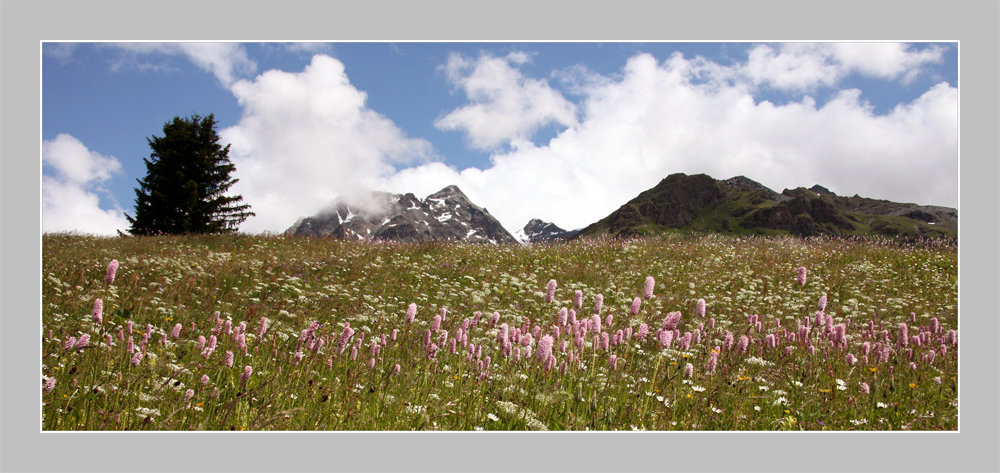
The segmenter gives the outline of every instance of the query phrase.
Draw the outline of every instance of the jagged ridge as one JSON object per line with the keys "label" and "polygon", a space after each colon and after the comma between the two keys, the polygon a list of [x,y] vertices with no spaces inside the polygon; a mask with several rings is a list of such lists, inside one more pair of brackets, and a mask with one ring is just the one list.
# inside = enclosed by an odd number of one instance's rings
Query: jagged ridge
{"label": "jagged ridge", "polygon": [[363,207],[338,199],[330,211],[323,212],[313,217],[302,218],[287,230],[285,234],[353,239],[365,239],[406,242],[420,242],[436,240],[461,241],[479,243],[516,243],[515,239],[486,209],[473,204],[457,186],[450,185],[422,200],[416,198],[412,193],[396,194],[373,192],[369,201],[374,203]]}

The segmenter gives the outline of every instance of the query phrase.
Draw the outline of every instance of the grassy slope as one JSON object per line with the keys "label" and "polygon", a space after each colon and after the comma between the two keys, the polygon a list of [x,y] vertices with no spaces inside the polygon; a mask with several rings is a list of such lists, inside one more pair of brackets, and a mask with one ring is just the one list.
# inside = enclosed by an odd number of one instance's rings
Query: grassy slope
{"label": "grassy slope", "polygon": [[[130,238],[112,239],[51,235],[43,237],[42,376],[57,379],[53,392],[43,392],[43,429],[483,429],[632,429],[955,429],[956,349],[928,364],[921,359],[936,343],[915,350],[918,369],[910,372],[904,350],[894,350],[888,363],[847,366],[845,352],[860,356],[861,343],[874,340],[862,330],[870,319],[895,342],[897,326],[914,312],[921,327],[935,316],[945,330],[957,328],[957,251],[950,245],[896,247],[885,242],[673,236],[665,239],[624,241],[596,240],[528,247],[430,244],[397,245],[300,238],[227,236]],[[610,333],[648,323],[654,333],[668,311],[682,311],[681,334],[715,319],[719,324],[688,350],[662,350],[652,336],[596,351],[589,336],[581,354],[571,344],[566,353],[556,352],[557,368],[547,373],[536,358],[517,360],[503,356],[487,319],[494,310],[512,327],[537,326],[549,334],[559,307],[573,307],[573,290],[583,291],[582,318],[591,314],[596,294],[604,295],[602,318],[613,314]],[[815,330],[811,334],[819,350],[811,356],[802,343],[792,344],[791,354],[761,347],[763,337],[813,315],[820,295],[829,294],[828,311],[838,324],[854,321],[847,350],[827,349]],[[443,306],[449,313],[442,326],[454,338],[463,321],[479,310],[487,315],[467,337],[493,362],[488,374],[462,349],[454,355],[444,348],[432,359],[427,358],[422,336]],[[238,349],[231,336],[220,336],[218,350],[207,358],[198,354],[196,338],[213,334],[215,310],[234,324],[248,323],[247,354]],[[724,330],[755,337],[748,355],[724,349],[716,372],[705,367],[713,347],[723,345]],[[135,324],[134,343],[138,344],[148,323],[153,328],[146,355],[136,367],[119,334],[129,320]],[[346,322],[366,335],[355,360],[349,357],[356,335],[343,355],[332,349]],[[297,346],[300,333],[314,321],[321,324],[317,334],[332,340],[316,352]],[[638,315],[628,313],[634,297],[641,295],[645,276],[656,277],[655,298],[643,302]],[[369,341],[395,329],[400,337],[382,348],[371,370]],[[90,333],[91,347],[66,351],[67,339]],[[122,263],[113,285],[103,283],[106,265],[113,258]],[[95,324],[90,315],[94,298],[104,300],[104,324]],[[406,325],[402,316],[411,302],[419,306],[415,323]],[[554,302],[543,300],[547,280],[559,281]],[[806,286],[793,283],[798,266],[810,268]],[[261,316],[271,321],[263,340],[255,338]],[[748,326],[748,314],[761,314],[762,333]],[[585,361],[560,370],[570,351]],[[179,322],[183,327],[179,338],[160,341]],[[695,304],[702,297],[709,313],[696,317]],[[253,374],[245,385],[240,378],[243,366],[252,366]],[[225,351],[235,352],[232,369],[222,363]],[[872,396],[859,393],[861,382],[871,385]],[[686,379],[682,370],[690,361],[695,375]],[[611,353],[619,358],[617,370],[608,366]],[[183,402],[186,390],[194,391],[191,402]],[[114,344],[108,347],[102,334],[111,334]],[[390,375],[397,362],[402,372]]]}

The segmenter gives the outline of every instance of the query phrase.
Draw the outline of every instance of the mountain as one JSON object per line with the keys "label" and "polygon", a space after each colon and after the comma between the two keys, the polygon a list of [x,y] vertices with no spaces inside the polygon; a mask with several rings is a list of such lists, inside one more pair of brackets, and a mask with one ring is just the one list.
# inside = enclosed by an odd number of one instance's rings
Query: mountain
{"label": "mountain", "polygon": [[515,237],[523,243],[547,242],[570,239],[578,233],[580,229],[570,231],[564,230],[552,223],[546,222],[536,218],[529,221],[524,228],[515,232]]}
{"label": "mountain", "polygon": [[363,205],[338,199],[331,208],[313,217],[301,218],[284,233],[288,234],[349,239],[364,239],[409,242],[420,242],[436,240],[461,241],[479,243],[517,243],[515,239],[486,209],[473,204],[456,185],[446,187],[422,200],[416,198],[412,193],[396,194],[373,192]]}
{"label": "mountain", "polygon": [[655,235],[668,232],[701,231],[738,234],[813,236],[822,235],[881,235],[893,237],[946,237],[957,238],[958,220],[957,210],[952,208],[901,203],[859,197],[842,197],[817,184],[811,188],[786,189],[780,194],[744,176],[719,181],[703,174],[689,176],[679,173],[669,175],[654,187],[645,191],[606,217],[580,231],[578,237],[606,234],[617,236]]}

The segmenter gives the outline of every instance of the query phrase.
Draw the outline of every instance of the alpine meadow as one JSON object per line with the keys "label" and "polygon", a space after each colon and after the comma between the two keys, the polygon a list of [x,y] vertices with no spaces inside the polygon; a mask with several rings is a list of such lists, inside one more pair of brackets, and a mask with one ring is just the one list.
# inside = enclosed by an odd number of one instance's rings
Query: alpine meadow
{"label": "alpine meadow", "polygon": [[882,237],[777,237],[677,234],[651,238],[593,238],[545,244],[499,245],[446,242],[405,243],[245,234],[115,237],[55,233],[43,235],[42,418],[44,430],[958,430],[957,242],[953,239],[894,240]]}
{"label": "alpine meadow", "polygon": [[[41,313],[30,314],[40,340],[37,423],[42,431],[423,431],[471,432],[605,431],[959,431],[959,42],[539,41],[74,42],[45,40],[42,45],[41,256]],[[697,460],[745,460],[735,449],[700,456],[663,443]],[[962,218],[976,226],[982,219],[972,199]],[[587,469],[627,470],[626,465],[593,463],[588,448]],[[287,469],[251,456],[254,468]],[[896,451],[872,442],[871,453]]]}

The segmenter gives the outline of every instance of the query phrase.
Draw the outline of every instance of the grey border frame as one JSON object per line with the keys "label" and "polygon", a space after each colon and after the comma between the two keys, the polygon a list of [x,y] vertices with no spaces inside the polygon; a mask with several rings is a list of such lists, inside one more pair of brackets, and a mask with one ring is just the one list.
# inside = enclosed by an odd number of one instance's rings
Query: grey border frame
{"label": "grey border frame", "polygon": [[[497,1],[173,2],[59,1],[33,2],[4,0],[0,5],[0,57],[2,61],[0,165],[0,269],[0,470],[7,471],[530,471],[1000,471],[1000,457],[994,451],[1000,443],[1000,351],[996,293],[1000,285],[1000,194],[997,181],[1000,177],[1000,30],[1000,1],[806,1],[618,1]],[[963,216],[960,256],[962,358],[960,432],[928,433],[595,433],[565,434],[479,433],[41,433],[38,429],[39,378],[32,353],[39,351],[40,284],[40,155],[41,133],[40,41],[45,40],[185,40],[475,40],[772,41],[815,40],[960,41],[960,210]]]}

